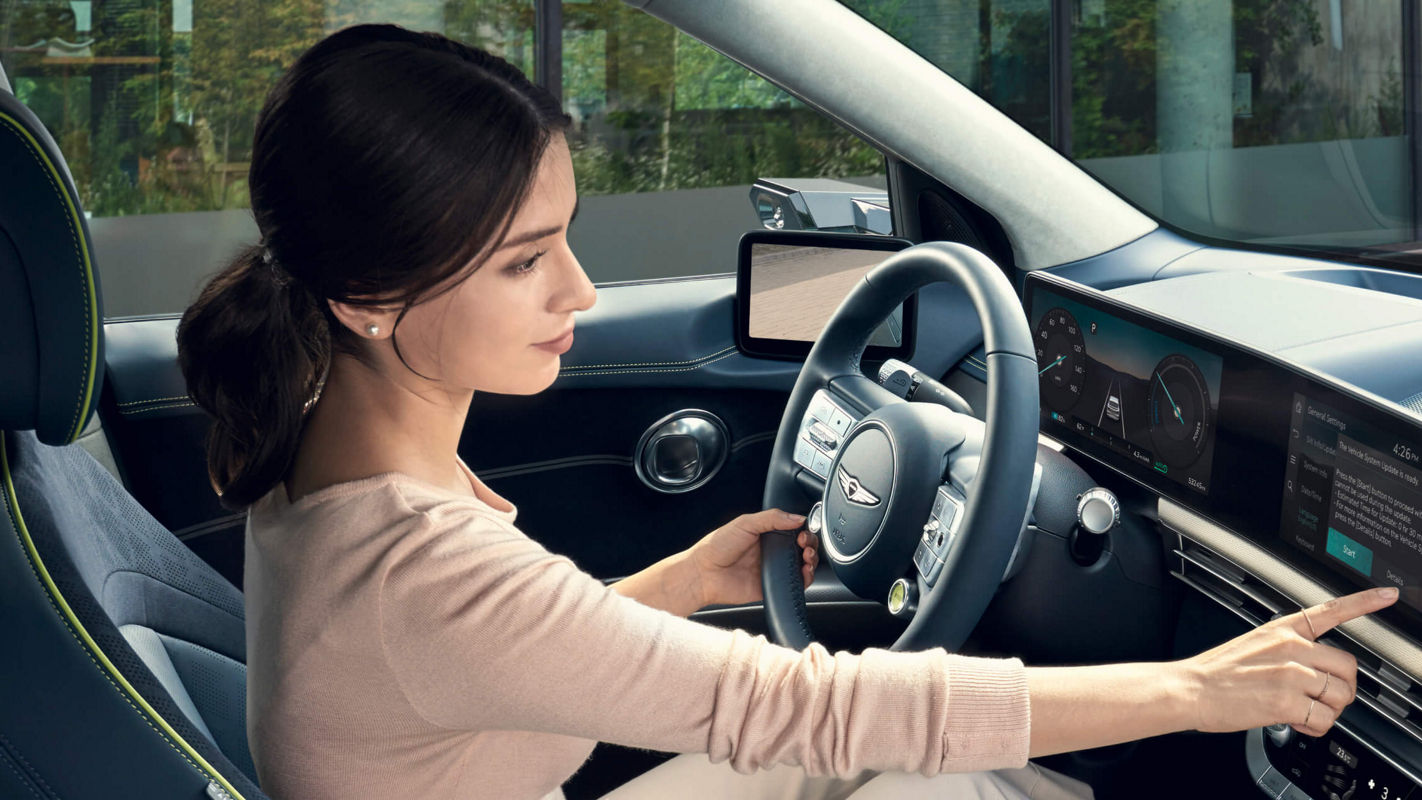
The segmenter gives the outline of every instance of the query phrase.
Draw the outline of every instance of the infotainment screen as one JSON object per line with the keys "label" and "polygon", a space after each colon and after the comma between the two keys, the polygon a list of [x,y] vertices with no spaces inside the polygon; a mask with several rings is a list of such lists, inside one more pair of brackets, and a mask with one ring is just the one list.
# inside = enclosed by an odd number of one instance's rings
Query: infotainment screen
{"label": "infotainment screen", "polygon": [[1403,601],[1415,606],[1422,605],[1422,498],[1422,451],[1416,437],[1402,437],[1374,426],[1305,392],[1293,393],[1280,530],[1283,539],[1324,564],[1377,584],[1399,586]]}
{"label": "infotainment screen", "polygon": [[1042,433],[1248,539],[1340,594],[1371,586],[1398,586],[1403,600],[1378,615],[1422,644],[1422,419],[1368,393],[1246,345],[1153,314],[1101,292],[1049,275],[1031,272],[1025,281],[1024,298],[1038,361]]}
{"label": "infotainment screen", "polygon": [[1044,289],[1033,299],[1031,323],[1036,349],[1044,429],[1068,428],[1194,491],[1209,494],[1223,360],[1217,355]]}

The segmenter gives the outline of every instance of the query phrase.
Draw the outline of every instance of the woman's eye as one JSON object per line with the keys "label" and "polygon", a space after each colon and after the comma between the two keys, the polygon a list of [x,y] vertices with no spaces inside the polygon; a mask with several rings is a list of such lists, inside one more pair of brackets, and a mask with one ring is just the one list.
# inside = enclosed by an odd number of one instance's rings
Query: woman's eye
{"label": "woman's eye", "polygon": [[534,270],[539,260],[547,251],[538,253],[526,261],[513,265],[508,268],[509,272],[516,275],[522,275],[530,273]]}

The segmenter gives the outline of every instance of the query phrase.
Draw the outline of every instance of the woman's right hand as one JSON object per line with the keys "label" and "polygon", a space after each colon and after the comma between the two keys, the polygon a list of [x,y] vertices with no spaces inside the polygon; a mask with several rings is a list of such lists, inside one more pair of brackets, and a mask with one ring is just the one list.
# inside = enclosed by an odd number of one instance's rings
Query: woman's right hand
{"label": "woman's right hand", "polygon": [[1195,729],[1219,733],[1283,723],[1309,736],[1319,736],[1327,731],[1356,694],[1357,666],[1355,656],[1314,640],[1340,624],[1391,605],[1397,598],[1397,589],[1372,589],[1337,598],[1299,613],[1281,617],[1217,647],[1182,662],[1197,714]]}

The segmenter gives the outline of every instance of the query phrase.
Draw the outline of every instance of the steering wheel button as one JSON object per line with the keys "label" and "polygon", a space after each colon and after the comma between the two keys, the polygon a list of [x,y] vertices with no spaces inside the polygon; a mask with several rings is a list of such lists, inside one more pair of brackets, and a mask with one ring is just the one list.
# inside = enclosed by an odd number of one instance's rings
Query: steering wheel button
{"label": "steering wheel button", "polygon": [[836,409],[831,412],[829,423],[830,427],[842,438],[853,424],[853,419],[842,411]]}
{"label": "steering wheel button", "polygon": [[950,500],[945,503],[943,508],[938,515],[940,526],[951,531],[956,531],[958,520],[958,506]]}
{"label": "steering wheel button", "polygon": [[806,433],[813,443],[818,447],[825,450],[832,451],[838,447],[839,439],[835,432],[826,424],[816,421],[809,426]]}
{"label": "steering wheel button", "polygon": [[932,564],[932,555],[925,543],[920,543],[915,552],[914,559],[915,565],[925,577],[929,574],[930,568]]}
{"label": "steering wheel button", "polygon": [[823,477],[829,475],[831,464],[832,463],[830,457],[822,452],[816,451],[813,456],[813,460],[810,469],[814,472]]}
{"label": "steering wheel button", "polygon": [[795,462],[801,466],[813,469],[813,462],[816,451],[809,441],[802,437],[797,439],[794,452],[794,456]]}
{"label": "steering wheel button", "polygon": [[820,534],[824,527],[823,506],[823,502],[815,502],[807,516],[806,528],[809,532],[817,535]]}

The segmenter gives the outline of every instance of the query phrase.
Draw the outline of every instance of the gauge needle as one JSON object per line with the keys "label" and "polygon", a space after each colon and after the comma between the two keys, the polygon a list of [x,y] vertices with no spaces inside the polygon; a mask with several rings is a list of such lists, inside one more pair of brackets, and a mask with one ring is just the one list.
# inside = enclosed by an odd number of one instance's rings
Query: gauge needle
{"label": "gauge needle", "polygon": [[1164,383],[1159,373],[1157,371],[1156,376],[1165,391],[1167,398],[1171,403],[1174,414],[1178,422],[1183,425],[1184,424],[1182,415],[1178,407],[1173,401],[1173,399],[1170,394],[1168,388]]}
{"label": "gauge needle", "polygon": [[1039,376],[1049,370],[1053,368],[1064,361],[1066,357],[1066,354],[1060,356],[1050,364],[1040,370],[1039,371]]}

